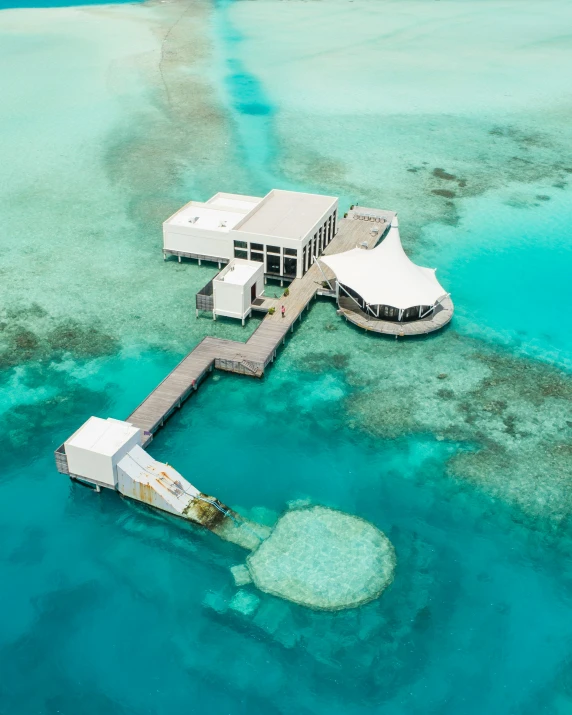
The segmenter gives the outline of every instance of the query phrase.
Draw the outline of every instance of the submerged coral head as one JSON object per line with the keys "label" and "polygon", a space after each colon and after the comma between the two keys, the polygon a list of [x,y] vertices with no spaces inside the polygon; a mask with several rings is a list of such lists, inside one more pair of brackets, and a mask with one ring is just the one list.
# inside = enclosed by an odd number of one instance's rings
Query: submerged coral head
{"label": "submerged coral head", "polygon": [[263,591],[313,609],[333,611],[357,607],[378,597],[392,581],[396,560],[393,546],[384,534],[372,524],[358,517],[320,506],[289,511],[278,522],[270,535],[246,561],[254,584]]}

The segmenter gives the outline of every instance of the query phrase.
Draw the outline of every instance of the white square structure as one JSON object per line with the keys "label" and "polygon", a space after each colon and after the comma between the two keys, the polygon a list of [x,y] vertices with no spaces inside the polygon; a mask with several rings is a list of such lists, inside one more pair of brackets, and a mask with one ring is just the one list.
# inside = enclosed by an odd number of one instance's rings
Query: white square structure
{"label": "white square structure", "polygon": [[142,435],[141,430],[126,422],[110,418],[106,419],[92,417],[65,442],[64,446],[70,474],[94,483],[113,488],[117,487],[117,464],[131,448],[142,443]]}
{"label": "white square structure", "polygon": [[241,319],[244,325],[244,319],[250,315],[253,301],[264,293],[264,271],[262,263],[234,258],[213,280],[213,316],[216,320],[217,315]]}

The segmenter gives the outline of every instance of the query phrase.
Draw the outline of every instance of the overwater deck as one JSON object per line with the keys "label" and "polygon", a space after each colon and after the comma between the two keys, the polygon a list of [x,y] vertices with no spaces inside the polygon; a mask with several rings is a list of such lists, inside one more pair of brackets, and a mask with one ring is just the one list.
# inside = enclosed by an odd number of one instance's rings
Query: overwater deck
{"label": "overwater deck", "polygon": [[[277,306],[284,304],[287,313],[283,318],[278,309],[274,314],[267,314],[257,329],[245,343],[209,337],[202,340],[146,398],[126,420],[146,432],[146,445],[169,417],[199,385],[209,371],[214,368],[250,376],[261,377],[268,364],[272,362],[280,345],[284,343],[288,333],[316,295],[323,292],[324,268],[314,263],[302,278],[294,280],[289,287],[289,296],[276,301]],[[375,211],[376,221],[357,217],[358,210],[339,222],[338,232],[323,253],[329,255],[344,252],[358,245],[366,245],[370,249],[378,242],[388,228],[395,214],[389,211]],[[334,275],[326,271],[326,275],[329,280]],[[379,230],[372,234],[373,226]]]}
{"label": "overwater deck", "polygon": [[367,331],[399,337],[419,336],[431,333],[444,327],[452,319],[454,308],[451,298],[447,297],[435,309],[432,314],[418,320],[406,322],[387,321],[375,318],[359,308],[351,298],[340,296],[338,313],[357,326]]}

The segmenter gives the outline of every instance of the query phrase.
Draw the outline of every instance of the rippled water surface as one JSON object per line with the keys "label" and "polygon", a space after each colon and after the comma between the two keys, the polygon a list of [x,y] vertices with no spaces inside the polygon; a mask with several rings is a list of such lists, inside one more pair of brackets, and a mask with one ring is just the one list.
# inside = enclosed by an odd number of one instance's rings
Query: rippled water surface
{"label": "rippled water surface", "polygon": [[[463,0],[188,2],[174,2],[0,10],[0,446],[2,453],[0,544],[4,616],[0,621],[0,710],[10,713],[390,713],[565,713],[571,711],[572,596],[571,339],[570,298],[572,187],[569,2]],[[418,262],[437,268],[456,305],[455,320],[443,333],[412,342],[379,339],[342,323],[330,302],[317,300],[262,382],[216,373],[155,438],[149,452],[174,466],[191,482],[260,523],[272,524],[290,503],[326,505],[369,520],[391,539],[397,558],[394,581],[380,599],[345,613],[312,612],[255,590],[235,587],[229,567],[245,562],[246,551],[108,493],[97,495],[56,474],[51,452],[91,414],[124,418],[203,335],[245,339],[257,325],[194,317],[194,294],[215,273],[215,267],[162,260],[160,222],[189,198],[204,199],[219,190],[261,195],[274,186],[335,193],[345,207],[354,202],[398,210],[405,247]]]}

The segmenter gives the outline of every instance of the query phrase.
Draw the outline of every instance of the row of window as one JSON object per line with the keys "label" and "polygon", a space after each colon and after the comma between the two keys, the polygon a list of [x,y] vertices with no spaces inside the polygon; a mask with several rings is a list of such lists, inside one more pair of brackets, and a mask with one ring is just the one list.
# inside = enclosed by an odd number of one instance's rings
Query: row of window
{"label": "row of window", "polygon": [[[287,248],[281,249],[281,247],[275,246],[267,246],[265,252],[276,255],[280,255],[283,249],[284,255],[293,256],[297,256],[297,249]],[[243,250],[247,253],[249,244],[245,241],[240,241],[234,240],[234,250]],[[250,248],[251,252],[262,253],[264,252],[264,245],[257,243],[251,243]]]}
{"label": "row of window", "polygon": [[297,265],[298,263],[297,258],[287,257],[283,257],[283,267],[281,267],[281,257],[267,253],[266,264],[266,274],[282,275],[291,278],[295,278],[297,273]]}
{"label": "row of window", "polygon": [[307,271],[312,264],[314,257],[320,256],[335,235],[336,226],[335,225],[336,214],[334,213],[328,217],[324,223],[314,235],[310,242],[303,248],[303,274]]}
{"label": "row of window", "polygon": [[[265,272],[269,274],[282,275],[289,277],[295,278],[297,273],[297,253],[296,249],[288,248],[281,249],[281,247],[275,246],[266,246],[266,263]],[[264,261],[264,244],[252,243],[234,240],[234,256],[237,258],[248,259],[263,263]]]}
{"label": "row of window", "polygon": [[[266,245],[266,273],[291,277],[296,277],[298,261],[297,261],[297,249]],[[321,254],[334,237],[336,228],[336,214],[331,214],[303,249],[302,262],[302,273],[306,272],[312,264],[314,258]],[[234,254],[236,258],[248,259],[264,263],[265,248],[264,244],[234,240]],[[281,265],[283,260],[283,268]]]}
{"label": "row of window", "polygon": [[[266,257],[266,265],[265,272],[269,274],[282,275],[289,277],[295,278],[297,273],[297,258],[286,256],[282,257],[279,255],[268,253]],[[250,260],[264,262],[264,257],[263,253],[250,251]],[[248,259],[248,251],[240,249],[235,249],[234,253],[237,258]],[[282,267],[282,259],[283,261],[283,270]]]}

